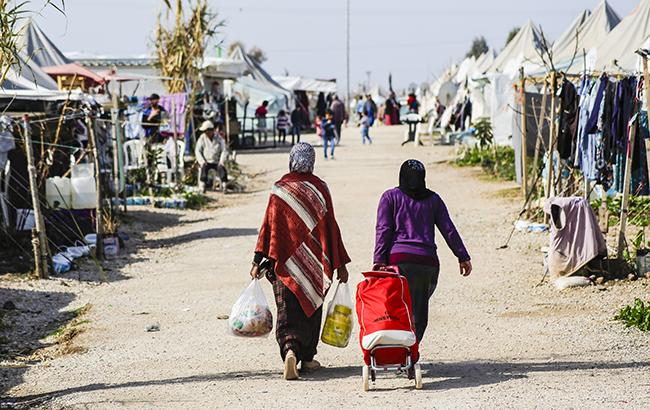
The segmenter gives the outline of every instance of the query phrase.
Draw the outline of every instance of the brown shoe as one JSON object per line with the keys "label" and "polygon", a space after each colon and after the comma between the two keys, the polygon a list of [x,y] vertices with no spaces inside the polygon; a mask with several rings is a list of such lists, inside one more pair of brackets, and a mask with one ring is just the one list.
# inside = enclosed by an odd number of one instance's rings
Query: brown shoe
{"label": "brown shoe", "polygon": [[298,380],[299,376],[297,365],[297,358],[295,354],[291,349],[286,354],[284,364],[284,369],[283,376],[285,380]]}
{"label": "brown shoe", "polygon": [[316,360],[311,360],[313,361],[303,361],[301,364],[301,371],[306,372],[313,372],[318,370],[322,367],[320,363]]}

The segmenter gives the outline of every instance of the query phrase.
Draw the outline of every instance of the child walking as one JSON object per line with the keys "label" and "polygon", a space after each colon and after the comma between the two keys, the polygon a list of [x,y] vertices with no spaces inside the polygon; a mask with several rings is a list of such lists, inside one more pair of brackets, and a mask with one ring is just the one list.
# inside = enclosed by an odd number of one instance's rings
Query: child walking
{"label": "child walking", "polygon": [[328,144],[331,147],[330,152],[330,158],[334,160],[334,153],[336,142],[336,125],[333,119],[333,113],[331,109],[327,109],[326,113],[321,125],[323,142],[324,150],[324,158],[328,160]]}
{"label": "child walking", "polygon": [[283,142],[281,143],[286,144],[287,133],[289,129],[290,125],[290,118],[284,110],[280,110],[278,114],[276,119],[277,125],[276,125],[278,133],[278,137]]}
{"label": "child walking", "polygon": [[364,114],[363,113],[360,123],[362,142],[365,146],[366,140],[367,140],[369,144],[372,144],[372,140],[370,136],[369,135],[369,128],[370,128],[368,115]]}

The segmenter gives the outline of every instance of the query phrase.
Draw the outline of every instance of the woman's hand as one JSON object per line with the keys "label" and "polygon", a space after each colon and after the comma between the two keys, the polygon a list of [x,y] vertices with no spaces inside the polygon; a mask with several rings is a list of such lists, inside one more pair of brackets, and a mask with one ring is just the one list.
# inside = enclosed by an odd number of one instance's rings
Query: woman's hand
{"label": "woman's hand", "polygon": [[349,278],[349,273],[346,267],[347,266],[343,266],[337,269],[337,279],[342,283],[347,283],[347,282]]}
{"label": "woman's hand", "polygon": [[250,273],[251,279],[259,279],[261,276],[259,265],[255,263],[253,263],[252,266]]}
{"label": "woman's hand", "polygon": [[464,262],[460,262],[459,264],[460,270],[460,274],[465,277],[469,276],[471,274],[472,270],[472,265],[471,261],[466,261]]}

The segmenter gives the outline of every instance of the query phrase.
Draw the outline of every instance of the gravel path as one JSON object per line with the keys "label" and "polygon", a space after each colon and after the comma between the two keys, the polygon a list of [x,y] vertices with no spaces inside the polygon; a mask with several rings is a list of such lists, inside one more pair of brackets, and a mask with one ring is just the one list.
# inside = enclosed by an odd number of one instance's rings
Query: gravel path
{"label": "gravel path", "polygon": [[[425,377],[424,391],[415,391],[408,380],[391,376],[379,379],[370,393],[362,393],[360,373],[361,355],[356,342],[344,350],[321,345],[318,358],[326,368],[297,382],[283,382],[277,345],[273,338],[246,340],[226,335],[226,322],[216,316],[228,314],[231,305],[246,285],[250,260],[271,182],[286,171],[287,153],[240,154],[239,161],[250,170],[265,170],[259,191],[227,199],[233,206],[203,212],[139,211],[134,215],[160,225],[163,229],[140,232],[144,239],[130,261],[111,275],[112,282],[76,291],[75,306],[91,303],[88,329],[74,340],[86,352],[53,358],[24,369],[21,382],[8,393],[20,403],[48,408],[400,408],[650,408],[650,336],[610,320],[618,308],[638,297],[650,299],[648,281],[614,283],[601,290],[595,287],[559,292],[547,284],[536,286],[541,278],[541,248],[547,235],[516,233],[508,249],[495,250],[506,238],[521,201],[511,198],[513,185],[479,178],[477,171],[454,168],[442,162],[451,155],[449,148],[398,147],[404,130],[400,127],[373,129],[376,144],[362,147],[357,128],[346,129],[335,162],[318,159],[316,173],[329,183],[343,237],[353,261],[349,269],[354,283],[371,262],[376,204],[381,193],[396,183],[399,163],[412,156],[427,163],[429,185],[443,196],[472,256],[475,270],[469,278],[461,278],[452,254],[441,244],[442,275],[431,306],[430,324],[421,347]],[[160,332],[145,332],[145,326],[160,323]],[[268,299],[273,300],[269,284],[264,284]]]}

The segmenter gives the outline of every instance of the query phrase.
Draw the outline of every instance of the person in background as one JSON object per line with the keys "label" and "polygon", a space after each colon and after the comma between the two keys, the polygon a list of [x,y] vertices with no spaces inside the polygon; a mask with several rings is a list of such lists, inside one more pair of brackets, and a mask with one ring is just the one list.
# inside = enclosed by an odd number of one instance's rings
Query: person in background
{"label": "person in background", "polygon": [[290,118],[284,110],[280,110],[276,119],[276,125],[278,133],[278,138],[281,139],[282,143],[286,145],[286,140],[287,134],[291,125]]}
{"label": "person in background", "polygon": [[308,122],[305,113],[300,104],[296,104],[296,106],[291,114],[291,127],[292,145],[300,142],[302,129]]}
{"label": "person in background", "polygon": [[267,141],[267,124],[266,119],[268,112],[268,108],[269,102],[265,99],[260,106],[256,109],[255,113],[255,117],[257,121],[258,138],[260,143],[263,141],[265,144]]}
{"label": "person in background", "polygon": [[216,133],[214,124],[208,120],[203,122],[199,129],[202,133],[197,141],[195,149],[195,157],[200,167],[199,176],[199,191],[205,192],[208,179],[208,172],[215,169],[221,181],[221,188],[222,192],[226,193],[228,177],[227,170],[225,166],[228,154],[225,141],[220,133]]}
{"label": "person in background", "polygon": [[366,140],[367,140],[369,144],[372,144],[372,140],[370,136],[369,135],[369,117],[364,114],[361,119],[360,124],[361,133],[362,137],[362,142],[365,146]]}
{"label": "person in background", "polygon": [[346,110],[343,102],[339,99],[338,95],[333,95],[332,101],[330,105],[330,109],[333,114],[333,119],[336,129],[337,134],[336,137],[336,143],[339,144],[341,137],[342,125],[346,118]]}
{"label": "person in background", "polygon": [[316,132],[317,136],[322,139],[323,138],[323,134],[322,125],[323,117],[317,115],[315,118],[315,122],[314,125]]}
{"label": "person in background", "polygon": [[154,92],[148,98],[149,105],[143,110],[142,119],[143,127],[147,141],[150,143],[158,143],[162,142],[159,131],[160,125],[166,114],[166,110],[159,104],[160,100],[160,96]]}
{"label": "person in background", "polygon": [[412,308],[417,339],[421,341],[428,323],[428,303],[437,286],[440,267],[435,240],[435,228],[436,226],[447,244],[458,259],[461,276],[468,276],[472,270],[471,259],[456,228],[449,215],[446,205],[438,194],[428,189],[425,182],[426,172],[424,165],[419,161],[412,159],[402,163],[399,175],[399,186],[385,192],[380,199],[377,214],[374,260],[376,270],[387,265],[397,265],[401,273],[408,281],[412,302]]}
{"label": "person in background", "polygon": [[439,126],[441,120],[444,113],[446,109],[445,105],[440,101],[439,97],[436,96],[434,107],[435,112],[436,114],[436,118],[434,124],[437,126]]}
{"label": "person in background", "polygon": [[410,93],[408,96],[407,103],[409,110],[410,113],[414,113],[417,114],[419,111],[419,103],[417,100],[415,93]]}
{"label": "person in background", "polygon": [[360,122],[362,118],[364,110],[364,103],[363,96],[359,95],[354,99],[356,100],[355,111],[357,115],[357,121]]}
{"label": "person in background", "polygon": [[333,118],[333,114],[331,109],[326,109],[325,117],[322,121],[321,125],[323,142],[324,150],[324,157],[327,161],[328,157],[328,144],[330,147],[330,157],[328,158],[334,159],[334,153],[336,142],[336,125]]}
{"label": "person in background", "polygon": [[301,141],[292,148],[289,159],[289,172],[274,184],[260,231],[250,274],[252,278],[261,278],[264,274],[272,284],[277,308],[276,338],[284,365],[284,380],[294,380],[299,378],[297,363],[301,363],[301,372],[316,371],[322,366],[314,357],[317,352],[324,300],[332,282],[335,270],[340,283],[347,283],[349,276],[346,266],[350,261],[335,217],[331,195],[326,183],[313,174],[315,159],[315,149],[309,144]]}
{"label": "person in background", "polygon": [[316,115],[321,117],[322,118],[325,116],[325,112],[328,106],[325,98],[325,94],[321,91],[318,95],[318,97],[316,105]]}
{"label": "person in background", "polygon": [[372,127],[377,116],[378,111],[377,110],[377,106],[369,93],[366,97],[366,100],[363,107],[363,112],[368,118],[368,123],[369,127]]}

